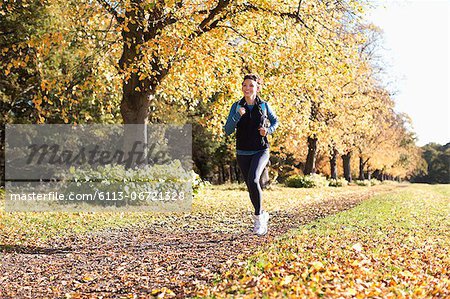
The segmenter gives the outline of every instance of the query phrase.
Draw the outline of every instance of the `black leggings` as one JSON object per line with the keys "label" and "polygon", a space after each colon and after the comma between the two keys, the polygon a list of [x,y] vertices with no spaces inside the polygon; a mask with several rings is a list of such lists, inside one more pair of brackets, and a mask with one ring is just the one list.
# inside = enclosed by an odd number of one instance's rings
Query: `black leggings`
{"label": "black leggings", "polygon": [[261,211],[262,191],[260,184],[260,178],[263,171],[265,167],[269,160],[269,150],[265,150],[252,155],[237,155],[237,161],[240,169],[243,174],[245,182],[247,186],[251,201],[254,207],[255,211],[255,215],[260,215]]}

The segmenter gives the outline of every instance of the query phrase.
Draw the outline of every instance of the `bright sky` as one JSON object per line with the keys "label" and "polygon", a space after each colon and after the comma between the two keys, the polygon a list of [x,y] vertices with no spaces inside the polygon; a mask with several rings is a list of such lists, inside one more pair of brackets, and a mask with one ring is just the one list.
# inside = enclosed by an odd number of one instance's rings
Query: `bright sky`
{"label": "bright sky", "polygon": [[418,137],[418,145],[422,145],[432,142],[443,144],[450,142],[450,86],[449,70],[450,66],[449,51],[449,39],[450,31],[449,22],[450,0],[390,0],[377,0],[370,3],[378,3],[377,7],[367,14],[368,19],[383,30],[383,49],[379,52],[383,57],[386,67],[387,75],[385,80],[390,91],[397,92],[394,96],[397,111],[406,113],[412,118],[414,131]]}

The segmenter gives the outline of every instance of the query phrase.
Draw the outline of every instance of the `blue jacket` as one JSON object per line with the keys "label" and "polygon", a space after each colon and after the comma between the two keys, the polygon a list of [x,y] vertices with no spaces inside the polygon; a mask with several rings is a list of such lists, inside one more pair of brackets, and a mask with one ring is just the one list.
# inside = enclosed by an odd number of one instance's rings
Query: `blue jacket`
{"label": "blue jacket", "polygon": [[[224,128],[227,135],[231,135],[237,128],[236,141],[236,146],[239,154],[243,154],[247,153],[250,154],[268,148],[268,144],[267,137],[264,137],[259,134],[258,128],[262,126],[263,119],[267,118],[270,123],[268,130],[268,134],[272,134],[279,125],[278,118],[267,102],[263,101],[257,96],[255,105],[248,106],[243,97],[240,101],[234,103],[231,108]],[[244,107],[246,109],[246,113],[242,117],[238,111],[240,107]]]}

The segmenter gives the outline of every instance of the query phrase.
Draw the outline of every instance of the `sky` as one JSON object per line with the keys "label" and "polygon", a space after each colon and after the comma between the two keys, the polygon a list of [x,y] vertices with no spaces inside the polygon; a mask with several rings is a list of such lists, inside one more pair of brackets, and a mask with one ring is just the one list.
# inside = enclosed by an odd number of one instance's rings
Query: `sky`
{"label": "sky", "polygon": [[412,118],[413,130],[417,134],[419,147],[432,141],[443,145],[450,142],[450,82],[449,71],[450,67],[449,50],[450,28],[449,22],[450,0],[390,0],[370,1],[376,7],[366,13],[366,19],[379,27],[383,30],[383,38],[379,50],[386,74],[383,79],[389,90],[394,93],[393,97],[396,104],[396,111],[406,113]]}

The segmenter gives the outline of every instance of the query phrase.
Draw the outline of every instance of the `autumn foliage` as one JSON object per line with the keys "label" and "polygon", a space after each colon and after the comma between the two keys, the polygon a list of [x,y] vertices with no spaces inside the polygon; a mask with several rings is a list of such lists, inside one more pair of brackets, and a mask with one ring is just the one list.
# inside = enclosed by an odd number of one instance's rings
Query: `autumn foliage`
{"label": "autumn foliage", "polygon": [[259,73],[265,81],[261,96],[273,106],[282,124],[271,140],[273,157],[272,174],[281,179],[293,174],[319,172],[332,177],[343,173],[349,181],[352,175],[366,180],[370,176],[408,178],[416,169],[424,166],[406,115],[395,112],[392,98],[377,76],[377,64],[373,55],[379,30],[363,20],[366,1],[284,1],[266,0],[244,1],[159,1],[153,0],[89,1],[35,0],[6,1],[1,4],[0,71],[1,123],[110,123],[189,122],[194,124],[194,159],[197,171],[205,178],[215,182],[233,181],[239,178],[234,162],[233,140],[224,136],[222,126],[231,104],[241,97],[240,86],[243,74],[250,72]]}

